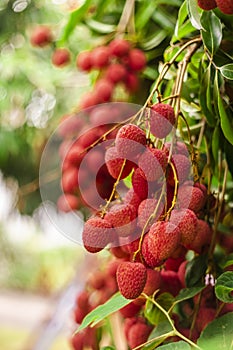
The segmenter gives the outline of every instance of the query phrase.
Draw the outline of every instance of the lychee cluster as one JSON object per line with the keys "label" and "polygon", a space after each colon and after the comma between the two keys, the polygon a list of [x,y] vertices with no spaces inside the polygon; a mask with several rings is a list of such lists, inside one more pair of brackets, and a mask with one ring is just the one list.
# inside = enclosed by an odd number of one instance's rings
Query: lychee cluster
{"label": "lychee cluster", "polygon": [[95,84],[93,91],[85,94],[81,99],[80,104],[81,108],[87,108],[97,104],[112,101],[114,95],[114,91],[117,86],[120,85],[124,86],[129,93],[135,92],[139,86],[138,74],[145,68],[146,62],[146,58],[144,52],[137,48],[133,48],[130,42],[124,39],[116,38],[107,45],[103,46],[99,46],[90,51],[84,51],[79,53],[76,62],[78,68],[83,71],[90,72],[91,70],[95,70],[99,71],[99,76]]}
{"label": "lychee cluster", "polygon": [[217,8],[223,13],[227,15],[232,15],[233,13],[233,4],[232,0],[198,0],[198,6],[202,9],[208,11]]}

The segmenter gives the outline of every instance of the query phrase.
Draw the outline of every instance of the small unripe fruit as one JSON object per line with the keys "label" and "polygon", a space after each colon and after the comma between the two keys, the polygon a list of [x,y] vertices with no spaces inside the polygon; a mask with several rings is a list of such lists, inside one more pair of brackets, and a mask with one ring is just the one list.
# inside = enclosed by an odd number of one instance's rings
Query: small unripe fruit
{"label": "small unripe fruit", "polygon": [[233,4],[232,0],[216,0],[216,3],[218,7],[221,12],[228,15],[232,15],[233,13]]}
{"label": "small unripe fruit", "polygon": [[127,41],[123,39],[115,39],[110,42],[109,47],[110,53],[112,56],[119,57],[125,56],[129,51],[130,49],[130,43]]}
{"label": "small unripe fruit", "polygon": [[55,50],[52,56],[52,62],[55,66],[60,67],[61,67],[69,63],[70,59],[70,53],[67,49],[63,48],[59,48]]}
{"label": "small unripe fruit", "polygon": [[30,40],[32,45],[35,46],[43,47],[49,44],[52,40],[52,36],[50,28],[49,28],[45,26],[40,26],[36,28],[35,29],[31,36]]}
{"label": "small unripe fruit", "polygon": [[134,71],[140,71],[144,69],[146,65],[146,57],[144,53],[144,52],[139,49],[133,49],[131,50],[130,50],[128,58],[128,64],[130,68]]}
{"label": "small unripe fruit", "polygon": [[140,296],[145,286],[147,277],[147,272],[146,268],[143,264],[139,263],[128,262],[124,262],[119,265],[119,266],[117,270],[117,281],[119,289],[121,293],[125,298],[130,299],[135,299]]}
{"label": "small unripe fruit", "polygon": [[198,5],[201,9],[209,11],[207,10],[211,10],[217,7],[216,1],[214,0],[198,0]]}
{"label": "small unripe fruit", "polygon": [[82,51],[84,52],[80,52],[76,60],[76,64],[79,69],[84,71],[88,71],[92,68],[91,53],[90,51]]}
{"label": "small unripe fruit", "polygon": [[167,104],[163,103],[157,103],[151,107],[150,120],[150,130],[152,134],[156,137],[160,138],[164,138],[171,132],[172,128],[175,124],[175,115],[173,107]]}

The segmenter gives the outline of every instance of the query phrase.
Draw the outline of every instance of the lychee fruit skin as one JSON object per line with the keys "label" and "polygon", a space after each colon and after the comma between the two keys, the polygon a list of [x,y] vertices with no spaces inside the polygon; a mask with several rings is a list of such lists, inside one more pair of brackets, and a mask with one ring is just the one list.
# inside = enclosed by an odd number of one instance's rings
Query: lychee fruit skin
{"label": "lychee fruit skin", "polygon": [[109,61],[109,48],[105,46],[99,46],[94,49],[91,54],[91,63],[94,68],[96,68],[100,69],[106,66],[108,66],[107,65]]}
{"label": "lychee fruit skin", "polygon": [[180,290],[182,289],[182,286],[177,272],[169,270],[162,270],[161,273],[161,292],[167,292],[173,295],[174,296],[178,295]]}
{"label": "lychee fruit skin", "polygon": [[118,154],[122,157],[131,160],[135,159],[140,154],[145,150],[146,140],[146,135],[144,131],[140,128],[137,126],[133,124],[129,124],[122,126],[117,133],[115,143]]}
{"label": "lychee fruit skin", "polygon": [[134,71],[141,71],[145,68],[146,64],[146,57],[144,53],[144,52],[139,49],[135,48],[135,49],[130,50],[128,57],[128,64],[130,68]]}
{"label": "lychee fruit skin", "polygon": [[119,83],[117,82],[123,81],[127,74],[127,72],[125,68],[122,64],[117,63],[113,63],[107,68],[105,78],[114,84]]}
{"label": "lychee fruit skin", "polygon": [[134,192],[138,195],[138,197],[142,200],[146,199],[148,195],[148,183],[142,170],[140,168],[136,168],[132,176],[132,184]]}
{"label": "lychee fruit skin", "polygon": [[216,3],[218,7],[221,12],[228,15],[232,15],[233,13],[233,4],[232,0],[216,0]]}
{"label": "lychee fruit skin", "polygon": [[179,228],[175,225],[170,222],[165,222],[159,221],[154,223],[150,229],[148,235],[148,246],[151,250],[151,254],[159,261],[164,261],[169,258],[172,254],[177,248],[180,243],[181,238],[181,234]]}
{"label": "lychee fruit skin", "polygon": [[[189,159],[184,155],[180,154],[176,154],[172,156],[172,162],[174,166],[176,171],[176,175],[179,182],[179,184],[181,184],[188,179],[189,174],[191,173],[192,165]],[[175,185],[174,175],[173,171],[171,167],[169,167],[168,176],[167,180],[170,185],[173,186]]]}
{"label": "lychee fruit skin", "polygon": [[122,203],[124,204],[117,204],[113,206],[110,210],[105,216],[105,220],[109,222],[110,223],[112,227],[114,227],[118,235],[121,236],[125,237],[130,235],[134,229],[136,225],[136,208],[131,205]]}
{"label": "lychee fruit skin", "polygon": [[173,126],[175,125],[175,120],[176,122],[174,110],[170,105],[163,103],[156,103],[158,104],[154,104],[151,108],[150,119],[150,130],[153,135],[161,139],[165,138],[171,131]]}
{"label": "lychee fruit skin", "polygon": [[125,195],[124,200],[124,202],[132,205],[133,205],[137,210],[141,202],[141,199],[134,190],[133,188],[130,188]]}
{"label": "lychee fruit skin", "polygon": [[161,283],[161,278],[160,271],[155,270],[151,269],[147,269],[147,279],[146,284],[143,290],[143,294],[144,293],[149,296],[153,294],[156,290],[160,289]]}
{"label": "lychee fruit skin", "polygon": [[159,179],[164,174],[167,164],[167,160],[166,153],[162,150],[154,148],[147,147],[145,151],[140,157],[138,161],[138,164],[144,173],[147,180],[148,181],[155,181]]}
{"label": "lychee fruit skin", "polygon": [[57,48],[54,52],[52,56],[52,62],[55,66],[59,67],[63,67],[65,65],[69,63],[70,59],[70,52],[65,48]]}
{"label": "lychee fruit skin", "polygon": [[[121,158],[118,154],[116,147],[115,148],[114,146],[107,149],[105,155],[105,160],[108,170],[110,174],[113,178],[117,179],[121,171],[124,162],[124,158]],[[124,167],[121,174],[120,179],[123,179],[129,175],[132,170],[134,166],[134,163],[129,160],[126,160]]]}
{"label": "lychee fruit skin", "polygon": [[199,310],[197,317],[196,326],[197,324],[197,330],[200,332],[202,332],[207,325],[215,319],[216,314],[216,310],[212,308],[202,307]]}
{"label": "lychee fruit skin", "polygon": [[203,208],[206,199],[203,193],[199,188],[187,185],[184,185],[179,188],[177,198],[178,206],[181,208],[188,208],[196,213],[197,213]]}
{"label": "lychee fruit skin", "polygon": [[133,349],[141,344],[145,343],[147,340],[152,330],[152,327],[144,323],[140,322],[141,323],[136,323],[132,325],[128,332],[128,342],[130,349]]}
{"label": "lychee fruit skin", "polygon": [[121,39],[115,39],[111,41],[109,45],[110,54],[113,56],[118,57],[122,57],[128,54],[128,53],[130,49],[130,44],[127,40]]}
{"label": "lychee fruit skin", "polygon": [[50,28],[45,26],[40,26],[36,28],[35,29],[31,36],[30,40],[32,45],[34,46],[43,47],[49,44],[52,40],[52,34]]}
{"label": "lychee fruit skin", "polygon": [[213,9],[217,7],[217,4],[215,0],[198,0],[198,6],[202,9],[208,11]]}
{"label": "lychee fruit skin", "polygon": [[137,315],[141,309],[141,306],[136,304],[133,302],[131,302],[131,303],[125,306],[119,310],[123,317],[126,318],[131,318]]}
{"label": "lychee fruit skin", "polygon": [[181,235],[181,242],[185,247],[189,244],[195,239],[196,235],[197,222],[198,220],[194,212],[189,209],[182,209],[180,210],[173,210],[171,214],[170,220],[173,224],[177,225],[180,231]]}
{"label": "lychee fruit skin", "polygon": [[109,81],[107,79],[101,78],[103,79],[98,80],[95,86],[95,90],[98,98],[100,102],[106,102],[110,101],[114,88],[113,84]]}
{"label": "lychee fruit skin", "polygon": [[91,51],[83,51],[79,53],[76,60],[76,64],[77,68],[78,68],[83,71],[89,71],[93,68],[92,65],[91,55]]}
{"label": "lychee fruit skin", "polygon": [[157,207],[157,212],[153,220],[149,220],[151,221],[147,224],[146,230],[149,230],[152,225],[155,221],[157,221],[163,210],[163,206],[161,202],[159,205],[158,204],[158,200],[153,198],[150,198],[143,200],[140,204],[138,208],[138,226],[143,229],[147,222],[149,218],[154,212]]}
{"label": "lychee fruit skin", "polygon": [[142,255],[146,265],[151,268],[154,268],[162,265],[163,264],[163,260],[160,260],[152,254],[149,243],[149,237],[148,233],[144,236],[142,244]]}
{"label": "lychee fruit skin", "polygon": [[197,222],[196,232],[195,239],[187,245],[187,248],[194,251],[199,254],[202,252],[203,247],[209,245],[211,241],[212,235],[212,231],[209,225],[206,221],[199,219]]}
{"label": "lychee fruit skin", "polygon": [[122,262],[118,267],[116,275],[117,279],[117,283],[119,288],[119,290],[123,296],[127,299],[135,299],[140,296],[145,286],[147,277],[147,270],[145,266],[141,263],[137,262],[135,263],[125,261],[127,262]]}
{"label": "lychee fruit skin", "polygon": [[57,202],[57,206],[60,211],[66,212],[70,212],[70,211],[78,209],[80,206],[80,201],[78,197],[74,195],[67,193],[68,194],[64,194],[59,197]]}
{"label": "lychee fruit skin", "polygon": [[99,217],[93,217],[89,219],[88,219],[84,225],[82,236],[82,238],[84,246],[88,252],[92,253],[96,253],[102,250],[107,244],[111,243],[114,239],[114,230],[109,222]]}

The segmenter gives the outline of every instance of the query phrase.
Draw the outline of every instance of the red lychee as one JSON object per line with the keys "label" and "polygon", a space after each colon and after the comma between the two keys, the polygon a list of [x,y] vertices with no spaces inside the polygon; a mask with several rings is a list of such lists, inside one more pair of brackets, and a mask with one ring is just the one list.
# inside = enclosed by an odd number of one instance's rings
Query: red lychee
{"label": "red lychee", "polygon": [[80,104],[81,109],[85,109],[91,107],[92,107],[100,102],[96,93],[91,91],[89,92],[87,92],[81,97]]}
{"label": "red lychee", "polygon": [[148,242],[149,241],[149,237],[148,233],[144,236],[142,244],[142,255],[146,265],[151,268],[154,268],[162,265],[163,263],[163,261],[157,258],[152,254],[151,249]]}
{"label": "red lychee", "polygon": [[195,239],[187,245],[187,248],[193,250],[198,253],[202,253],[201,252],[204,246],[206,246],[210,244],[212,236],[212,232],[210,227],[206,221],[199,219],[197,222],[196,232]]}
{"label": "red lychee", "polygon": [[122,157],[130,160],[134,160],[136,158],[145,150],[146,140],[146,135],[144,131],[140,128],[137,126],[133,124],[126,124],[120,128],[116,136],[116,138],[115,143],[118,154]]}
{"label": "red lychee", "polygon": [[139,49],[135,48],[135,49],[130,50],[128,58],[128,64],[130,68],[134,71],[140,71],[144,69],[146,65],[146,57],[143,51]]}
{"label": "red lychee", "polygon": [[119,265],[119,266],[117,270],[117,274],[116,274],[119,290],[124,297],[128,299],[135,299],[140,296],[145,286],[147,277],[147,269],[142,263],[124,262]]}
{"label": "red lychee", "polygon": [[130,44],[127,40],[121,39],[115,39],[111,41],[109,45],[110,54],[113,56],[120,57],[124,56],[129,52],[130,48]]}
{"label": "red lychee", "polygon": [[110,211],[106,213],[105,218],[105,220],[109,222],[110,223],[112,227],[114,227],[118,235],[121,236],[125,237],[130,235],[133,231],[136,225],[136,214],[137,216],[136,209],[132,205],[126,204],[116,204],[111,207]]}
{"label": "red lychee", "polygon": [[116,147],[112,147],[108,148],[105,154],[105,160],[108,170],[110,174],[113,178],[117,179],[119,175],[122,169],[121,178],[119,179],[123,179],[128,176],[131,172],[134,166],[134,163],[129,160],[126,160],[125,164],[122,170],[123,162],[124,164],[124,159],[119,156]]}
{"label": "red lychee", "polygon": [[139,80],[136,74],[135,74],[131,72],[127,72],[127,74],[124,81],[125,85],[127,90],[132,93],[137,91],[139,87]]}
{"label": "red lychee", "polygon": [[[192,165],[189,159],[184,155],[180,154],[176,154],[172,156],[172,164],[174,165],[176,173],[177,178],[179,182],[179,184],[181,184],[188,179],[189,174],[190,174],[192,169]],[[168,175],[167,180],[170,185],[173,186],[175,185],[174,174],[173,169],[172,171],[171,165],[168,170]]]}
{"label": "red lychee", "polygon": [[154,148],[148,147],[147,146],[145,152],[141,155],[138,161],[138,165],[142,170],[146,177],[147,181],[155,181],[159,179],[164,174],[167,164],[167,160],[166,153],[162,150]]}
{"label": "red lychee", "polygon": [[121,314],[122,314],[124,318],[131,318],[137,315],[141,309],[141,306],[136,304],[133,302],[131,302],[131,303],[127,305],[119,310]]}
{"label": "red lychee", "polygon": [[152,134],[156,137],[160,138],[164,138],[171,132],[172,128],[175,124],[176,119],[175,118],[174,108],[167,104],[163,103],[157,103],[151,107],[150,118],[150,130]]}
{"label": "red lychee", "polygon": [[205,197],[203,193],[199,188],[187,185],[184,185],[179,188],[177,198],[178,207],[183,208],[188,208],[196,213],[198,213],[202,208],[205,203]]}
{"label": "red lychee", "polygon": [[77,57],[76,62],[77,67],[81,70],[85,71],[89,71],[92,67],[92,62],[91,55],[92,55],[91,51],[81,51]]}
{"label": "red lychee", "polygon": [[[149,230],[152,225],[152,224],[156,222],[160,216],[163,210],[163,205],[162,203],[158,204],[158,200],[157,199],[149,198],[144,200],[140,203],[140,204],[138,208],[138,226],[143,229],[146,224],[147,224],[146,230]],[[147,221],[154,212],[157,207],[157,211],[155,214],[154,218],[149,222]]]}
{"label": "red lychee", "polygon": [[89,306],[89,294],[86,290],[82,290],[84,291],[81,291],[78,295],[76,299],[76,303],[79,308],[84,310],[88,310]]}
{"label": "red lychee", "polygon": [[98,80],[95,86],[95,90],[97,97],[97,99],[101,102],[106,102],[110,101],[113,91],[114,87],[112,83],[108,80],[103,78],[99,80]]}
{"label": "red lychee", "polygon": [[161,278],[160,271],[155,270],[151,269],[147,269],[147,279],[146,284],[143,290],[143,293],[147,294],[148,296],[153,294],[156,290],[160,289],[161,283]]}
{"label": "red lychee", "polygon": [[125,195],[124,200],[124,202],[132,205],[133,205],[137,210],[140,203],[141,203],[141,199],[138,195],[134,190],[132,187],[131,189],[129,189]]}
{"label": "red lychee", "polygon": [[80,201],[77,196],[67,193],[68,194],[61,195],[58,200],[57,202],[57,206],[60,211],[67,212],[74,210],[77,210],[80,206]]}
{"label": "red lychee", "polygon": [[52,56],[52,62],[55,66],[59,67],[63,67],[65,65],[69,63],[70,59],[70,51],[65,48],[57,48],[54,52]]}
{"label": "red lychee", "polygon": [[178,227],[180,231],[181,235],[181,242],[185,247],[189,244],[194,240],[196,236],[197,222],[198,220],[194,212],[189,209],[183,209],[179,210],[173,210],[171,214],[170,221]]}
{"label": "red lychee", "polygon": [[182,288],[182,286],[178,276],[177,272],[168,270],[162,270],[161,273],[161,280],[162,278],[161,285],[161,292],[167,292],[173,295],[174,296],[178,295],[179,292]]}
{"label": "red lychee", "polygon": [[32,45],[35,46],[43,47],[49,44],[52,40],[52,34],[50,28],[45,26],[40,26],[36,28],[35,28],[31,36],[30,40]]}
{"label": "red lychee", "polygon": [[106,46],[101,46],[96,48],[92,51],[91,58],[91,63],[94,68],[102,68],[106,66],[108,66],[107,65],[109,61],[109,48]]}
{"label": "red lychee", "polygon": [[198,0],[198,5],[201,9],[209,11],[207,10],[211,10],[217,7],[216,1],[214,0]]}
{"label": "red lychee", "polygon": [[203,307],[201,308],[200,308],[198,313],[196,323],[197,329],[199,332],[203,331],[204,328],[211,322],[215,319],[216,314],[216,310],[212,308]]}
{"label": "red lychee", "polygon": [[117,63],[113,63],[107,68],[105,78],[114,84],[119,83],[117,82],[123,81],[126,76],[127,72],[125,68],[122,64]]}
{"label": "red lychee", "polygon": [[75,167],[69,167],[62,175],[61,183],[61,187],[64,192],[69,193],[74,193],[75,189],[76,191],[78,187],[78,169]]}
{"label": "red lychee", "polygon": [[134,192],[136,193],[141,200],[146,199],[148,195],[148,183],[142,170],[139,168],[137,168],[134,172],[132,176],[132,184]]}
{"label": "red lychee", "polygon": [[159,261],[164,261],[171,256],[171,255],[177,248],[180,242],[181,234],[179,228],[175,225],[170,222],[164,222],[160,221],[153,224],[149,231],[148,236],[148,246],[150,249],[152,255]]}
{"label": "red lychee", "polygon": [[216,3],[220,11],[225,14],[232,15],[233,13],[233,4],[232,0],[216,0]]}
{"label": "red lychee", "polygon": [[[144,344],[147,340],[152,330],[152,327],[144,323],[139,322],[141,323],[136,323],[132,325],[128,332],[128,343],[130,347],[130,349],[134,349],[134,348],[139,346],[140,344]],[[137,348],[140,349],[142,348]]]}
{"label": "red lychee", "polygon": [[84,225],[82,236],[84,246],[86,250],[92,253],[96,253],[103,249],[107,244],[111,243],[114,239],[114,231],[111,224],[107,221],[106,220],[99,217],[93,217],[89,219],[88,219]]}

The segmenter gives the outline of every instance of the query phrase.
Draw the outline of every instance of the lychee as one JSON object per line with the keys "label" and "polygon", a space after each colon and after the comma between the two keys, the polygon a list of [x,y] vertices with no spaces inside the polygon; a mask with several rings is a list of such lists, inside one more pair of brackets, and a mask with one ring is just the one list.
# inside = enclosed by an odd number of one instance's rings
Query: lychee
{"label": "lychee", "polygon": [[128,64],[130,68],[134,71],[140,71],[144,69],[146,65],[146,57],[143,51],[139,49],[135,48],[135,49],[130,50],[128,57]]}
{"label": "lychee", "polygon": [[146,199],[148,195],[148,183],[142,170],[139,168],[137,168],[134,172],[132,176],[132,184],[134,192],[136,193],[141,200]]}
{"label": "lychee", "polygon": [[144,293],[148,295],[152,295],[156,290],[160,289],[161,283],[161,278],[160,271],[155,270],[151,269],[147,269],[147,279],[146,284],[143,290],[143,294]]}
{"label": "lychee", "polygon": [[220,11],[225,14],[232,15],[233,13],[233,4],[232,0],[216,0],[216,3]]}
{"label": "lychee", "polygon": [[199,219],[197,222],[196,232],[195,239],[187,245],[187,248],[193,250],[198,253],[201,253],[204,246],[206,246],[210,244],[212,236],[212,232],[210,227],[208,223],[206,221]]}
{"label": "lychee", "polygon": [[[153,223],[157,221],[161,214],[163,210],[163,205],[162,203],[158,204],[158,200],[153,198],[149,198],[144,200],[140,203],[140,204],[138,208],[138,226],[143,229],[146,224],[147,224],[146,230],[149,230]],[[154,213],[155,213],[154,217],[149,223],[148,220],[149,220],[150,216]],[[155,211],[157,207],[157,211],[155,212]]]}
{"label": "lychee", "polygon": [[201,9],[209,11],[207,10],[211,10],[217,7],[216,1],[214,0],[198,0],[198,5]]}
{"label": "lychee", "polygon": [[184,185],[179,188],[177,198],[177,203],[180,208],[188,208],[196,213],[198,213],[202,208],[205,203],[205,197],[202,191],[198,188],[193,186],[188,185]]}
{"label": "lychee", "polygon": [[124,262],[119,265],[119,266],[117,270],[117,274],[116,274],[119,290],[124,297],[128,299],[135,299],[140,296],[145,286],[147,277],[147,270],[145,266],[141,263],[135,262],[137,263],[129,262]]}
{"label": "lychee", "polygon": [[154,268],[162,265],[163,264],[163,260],[160,260],[157,258],[152,254],[150,246],[148,240],[149,242],[149,237],[148,233],[144,236],[142,244],[142,255],[146,265],[151,268]]}
{"label": "lychee", "polygon": [[156,137],[161,138],[161,139],[166,137],[171,131],[176,122],[174,110],[170,105],[163,103],[156,103],[158,104],[154,104],[151,108],[150,115],[150,130],[152,134]]}
{"label": "lychee", "polygon": [[91,55],[92,55],[91,51],[81,51],[77,57],[76,62],[77,67],[81,70],[85,71],[89,71],[92,67],[92,62]]}
{"label": "lychee", "polygon": [[134,190],[132,187],[131,189],[129,189],[125,195],[124,200],[124,202],[132,205],[133,205],[137,210],[140,203],[141,203],[141,199],[138,195]]}
{"label": "lychee", "polygon": [[92,253],[96,253],[103,249],[107,244],[111,243],[114,239],[114,230],[109,222],[99,217],[93,217],[89,219],[88,219],[84,225],[82,236],[84,246],[86,250]]}
{"label": "lychee", "polygon": [[111,207],[110,211],[106,213],[105,218],[105,220],[109,222],[110,223],[112,227],[114,227],[116,231],[119,236],[129,236],[133,231],[136,225],[136,214],[137,216],[136,209],[132,205],[126,204],[116,204]]}
{"label": "lychee", "polygon": [[131,302],[131,303],[125,306],[119,310],[123,317],[126,318],[131,318],[137,315],[141,309],[141,306],[136,304],[133,302]]}
{"label": "lychee", "polygon": [[126,40],[122,39],[118,38],[120,39],[115,39],[110,42],[109,47],[110,53],[112,56],[119,57],[125,56],[129,51],[130,49],[130,43]]}
{"label": "lychee", "polygon": [[140,157],[138,161],[138,165],[142,170],[146,177],[147,181],[155,181],[159,179],[164,174],[167,164],[167,160],[166,153],[162,150],[154,148],[148,147],[146,147],[145,151]]}
{"label": "lychee", "polygon": [[65,65],[69,63],[70,59],[70,51],[65,48],[57,48],[54,52],[52,56],[52,62],[55,66],[59,67],[63,67]]}
{"label": "lychee", "polygon": [[121,171],[122,171],[121,176],[120,179],[123,179],[128,176],[131,172],[134,166],[134,163],[129,160],[126,160],[124,167],[123,166],[124,163],[124,158],[121,158],[118,154],[116,147],[112,147],[108,148],[105,154],[105,160],[108,170],[110,174],[113,178],[117,179]]}
{"label": "lychee", "polygon": [[133,124],[127,124],[123,126],[119,129],[119,130],[116,137],[115,143],[118,154],[122,157],[130,160],[134,160],[138,156],[145,150],[146,140],[146,135],[144,131],[140,128],[137,126]]}
{"label": "lychee", "polygon": [[39,27],[35,28],[31,36],[30,40],[32,45],[35,46],[43,47],[49,44],[52,40],[52,34],[50,28],[45,26],[37,26]]}
{"label": "lychee", "polygon": [[57,206],[60,211],[67,212],[74,210],[77,210],[80,206],[80,201],[77,196],[67,193],[68,194],[61,195],[58,200],[57,202]]}
{"label": "lychee", "polygon": [[[192,165],[189,159],[189,158],[184,155],[180,154],[176,154],[172,156],[172,164],[174,165],[176,173],[177,178],[179,182],[179,184],[181,184],[188,179],[189,174],[190,174],[192,169]],[[171,165],[168,169],[168,173],[167,180],[170,185],[173,186],[175,185],[174,174],[173,169],[172,171]]]}
{"label": "lychee", "polygon": [[180,243],[181,235],[179,228],[175,225],[170,222],[164,222],[160,221],[153,224],[149,231],[148,236],[148,246],[150,249],[152,255],[159,261],[164,261],[171,256],[171,255],[176,249]]}
{"label": "lychee", "polygon": [[123,81],[126,76],[127,72],[125,68],[122,64],[116,63],[112,63],[107,69],[106,71],[105,78],[114,84],[119,83],[117,82]]}
{"label": "lychee", "polygon": [[162,270],[161,273],[161,292],[167,292],[173,295],[174,296],[178,295],[179,292],[182,288],[182,286],[178,276],[177,272],[169,270]]}
{"label": "lychee", "polygon": [[91,58],[91,64],[94,68],[98,68],[99,69],[104,67],[107,66],[107,65],[109,61],[109,48],[106,46],[101,46],[96,48],[92,51]]}
{"label": "lychee", "polygon": [[97,97],[97,99],[101,102],[106,102],[110,101],[112,94],[113,94],[114,86],[109,80],[103,78],[99,80],[98,80],[95,86],[95,90]]}
{"label": "lychee", "polygon": [[[140,344],[144,344],[147,340],[153,328],[145,323],[140,323],[142,322],[133,324],[129,330],[128,335],[128,343],[130,347],[130,349],[134,349],[134,348],[139,346]],[[140,349],[142,348],[137,348]]]}
{"label": "lychee", "polygon": [[203,307],[201,308],[200,308],[198,313],[196,323],[197,329],[199,332],[203,331],[204,328],[211,322],[215,319],[216,314],[216,310],[212,308]]}
{"label": "lychee", "polygon": [[180,231],[181,235],[181,242],[185,247],[189,244],[195,239],[196,235],[197,222],[198,220],[194,212],[189,209],[183,209],[179,210],[173,210],[171,214],[170,221],[178,227]]}

